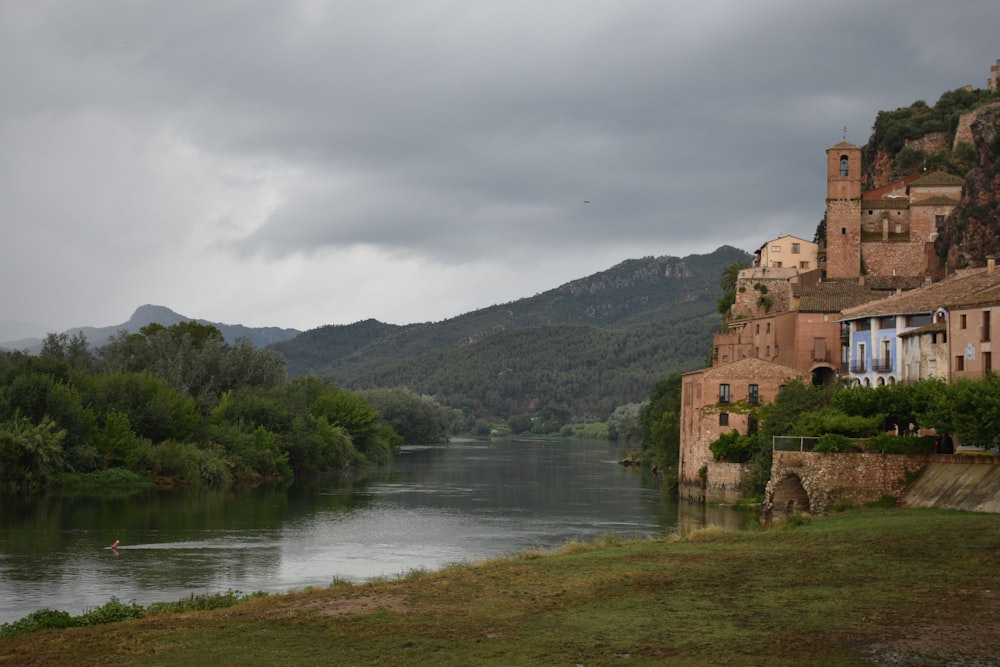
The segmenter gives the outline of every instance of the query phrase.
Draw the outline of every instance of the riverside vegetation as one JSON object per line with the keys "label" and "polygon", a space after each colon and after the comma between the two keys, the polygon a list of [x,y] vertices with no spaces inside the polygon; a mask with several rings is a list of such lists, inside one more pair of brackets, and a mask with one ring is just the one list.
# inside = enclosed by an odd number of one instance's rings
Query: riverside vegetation
{"label": "riverside vegetation", "polygon": [[437,443],[445,439],[443,412],[434,402],[401,389],[353,393],[311,376],[288,381],[283,359],[277,353],[257,349],[246,341],[227,345],[217,328],[192,321],[170,326],[149,325],[136,334],[124,333],[92,355],[83,336],[49,335],[39,357],[13,352],[0,352],[0,493],[39,493],[64,485],[123,485],[156,482],[161,485],[194,484],[225,486],[235,483],[283,482],[335,469],[386,463],[403,442]]}
{"label": "riverside vegetation", "polygon": [[[640,541],[621,541],[611,536],[592,544],[571,544],[554,553],[531,552],[484,563],[405,573],[395,579],[352,585],[334,580],[329,587],[271,596],[228,596],[139,609],[117,601],[102,611],[132,620],[108,625],[43,629],[20,637],[14,625],[4,626],[0,649],[0,664],[153,665],[251,664],[262,665],[367,664],[451,665],[620,664],[724,665],[995,664],[995,637],[1000,636],[1000,516],[937,510],[852,508],[820,518],[798,517],[778,527],[730,533],[714,530]],[[41,612],[35,620],[63,618]]]}

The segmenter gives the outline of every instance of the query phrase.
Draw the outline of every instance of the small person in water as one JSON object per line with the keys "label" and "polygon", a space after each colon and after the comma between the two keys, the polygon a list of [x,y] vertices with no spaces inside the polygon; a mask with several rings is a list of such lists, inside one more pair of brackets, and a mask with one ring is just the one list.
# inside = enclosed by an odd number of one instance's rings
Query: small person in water
{"label": "small person in water", "polygon": [[119,555],[118,548],[120,542],[117,538],[115,541],[109,548],[115,556]]}

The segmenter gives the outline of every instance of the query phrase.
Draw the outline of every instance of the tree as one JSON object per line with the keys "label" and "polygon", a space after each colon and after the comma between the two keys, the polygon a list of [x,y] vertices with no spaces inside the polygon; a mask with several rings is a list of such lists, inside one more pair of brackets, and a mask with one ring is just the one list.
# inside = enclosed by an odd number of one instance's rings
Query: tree
{"label": "tree", "polygon": [[447,442],[447,417],[441,406],[428,396],[422,396],[406,389],[380,389],[361,392],[360,396],[370,404],[381,416],[381,421],[389,426],[402,437],[405,444],[427,444]]}
{"label": "tree", "polygon": [[656,383],[648,401],[640,416],[641,440],[643,448],[652,451],[658,468],[666,470],[676,468],[679,462],[681,390],[681,374],[674,373]]}
{"label": "tree", "polygon": [[62,441],[65,435],[50,418],[45,417],[36,425],[26,418],[17,417],[0,426],[0,491],[34,493],[47,490],[55,485],[58,475],[64,468]]}
{"label": "tree", "polygon": [[744,263],[737,261],[729,264],[723,269],[720,279],[720,286],[723,291],[717,302],[717,311],[726,316],[730,308],[735,302],[736,294],[736,288],[740,271],[748,267]]}

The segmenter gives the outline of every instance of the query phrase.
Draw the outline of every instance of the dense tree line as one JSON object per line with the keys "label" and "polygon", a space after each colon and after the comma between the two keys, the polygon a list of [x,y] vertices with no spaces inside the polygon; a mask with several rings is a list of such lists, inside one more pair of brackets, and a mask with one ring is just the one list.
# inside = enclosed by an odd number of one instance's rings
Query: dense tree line
{"label": "dense tree line", "polygon": [[666,374],[700,367],[712,335],[718,326],[718,316],[710,315],[675,326],[668,334],[659,326],[649,325],[617,329],[572,325],[519,328],[498,333],[474,344],[431,352],[356,378],[345,384],[357,390],[389,386],[405,386],[420,393],[433,395],[439,403],[458,409],[470,420],[498,421],[520,416],[539,417],[545,409],[566,410],[566,421],[606,421],[619,406],[647,401],[651,387]]}
{"label": "dense tree line", "polygon": [[[16,352],[0,352],[0,492],[36,492],[54,487],[69,474],[90,474],[107,469],[122,469],[160,482],[224,485],[236,482],[280,481],[334,469],[387,462],[406,437],[443,439],[441,411],[437,406],[402,391],[385,391],[366,398],[313,376],[288,380],[282,357],[273,351],[260,350],[244,340],[228,345],[216,327],[186,322],[168,327],[153,323],[136,334],[123,333],[92,355],[83,336],[49,335],[38,357]],[[375,406],[386,410],[386,419]]]}
{"label": "dense tree line", "polygon": [[681,382],[681,374],[675,373],[658,382],[651,393],[649,401],[640,415],[641,445],[653,469],[659,472],[663,478],[676,483],[680,444]]}

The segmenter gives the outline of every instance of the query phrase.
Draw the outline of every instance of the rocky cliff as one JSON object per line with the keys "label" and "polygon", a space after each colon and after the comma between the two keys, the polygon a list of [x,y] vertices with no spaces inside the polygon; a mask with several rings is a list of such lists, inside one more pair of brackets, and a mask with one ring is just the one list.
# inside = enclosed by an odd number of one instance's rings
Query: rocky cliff
{"label": "rocky cliff", "polygon": [[976,157],[974,167],[966,174],[960,204],[938,230],[939,235],[935,245],[937,255],[950,271],[956,269],[985,264],[987,257],[1000,255],[1000,104],[991,104],[977,111],[974,118],[968,126]]}

